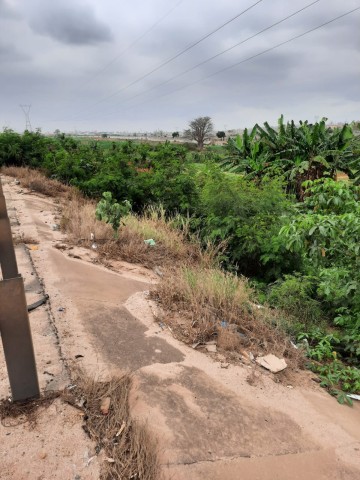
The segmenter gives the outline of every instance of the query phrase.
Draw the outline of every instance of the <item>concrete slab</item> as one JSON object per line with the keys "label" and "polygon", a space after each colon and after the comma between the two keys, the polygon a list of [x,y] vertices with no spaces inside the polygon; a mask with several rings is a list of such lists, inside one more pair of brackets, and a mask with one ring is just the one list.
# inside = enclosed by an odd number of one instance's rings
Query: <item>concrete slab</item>
{"label": "concrete slab", "polygon": [[65,240],[61,232],[51,231],[55,206],[49,199],[18,194],[11,192],[13,205],[22,212],[19,216],[23,233],[39,241],[39,249],[31,252],[31,256],[50,296],[50,302],[62,354],[68,360],[74,360],[77,353],[84,355],[79,361],[89,374],[104,376],[130,369],[134,371],[135,387],[131,399],[132,414],[147,422],[150,429],[158,436],[165,477],[173,480],[224,479],[260,480],[335,479],[354,480],[360,477],[359,429],[351,426],[360,425],[360,409],[358,404],[351,410],[338,404],[315,384],[311,387],[288,389],[263,376],[259,385],[253,387],[246,382],[250,368],[230,366],[224,370],[213,353],[214,359],[182,344],[173,338],[170,331],[161,329],[154,320],[152,309],[144,293],[149,287],[148,278],[136,279],[122,265],[119,274],[87,261],[72,259],[54,248],[55,243]]}

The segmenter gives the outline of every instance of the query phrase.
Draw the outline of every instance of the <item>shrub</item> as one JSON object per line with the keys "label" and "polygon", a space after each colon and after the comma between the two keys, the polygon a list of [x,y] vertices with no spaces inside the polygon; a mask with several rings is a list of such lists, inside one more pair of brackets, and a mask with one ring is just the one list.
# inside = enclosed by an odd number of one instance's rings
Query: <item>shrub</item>
{"label": "shrub", "polygon": [[268,296],[268,300],[271,306],[279,308],[303,324],[307,326],[321,322],[324,317],[320,302],[313,298],[315,293],[315,288],[313,279],[299,275],[285,275],[284,280],[280,280],[274,283],[270,288]]}
{"label": "shrub", "polygon": [[234,267],[243,274],[262,278],[275,279],[283,272],[292,271],[297,256],[286,251],[285,243],[274,245],[274,241],[291,207],[291,203],[283,192],[280,183],[273,181],[267,182],[259,186],[250,181],[246,181],[239,175],[222,173],[218,167],[212,165],[199,179],[201,191],[200,200],[196,213],[198,218],[193,221],[194,228],[199,228],[202,238],[217,242],[226,241],[227,247],[225,253],[227,257],[227,265]]}
{"label": "shrub", "polygon": [[126,200],[120,204],[113,200],[111,192],[103,192],[103,198],[98,202],[95,213],[97,219],[105,222],[111,225],[113,229],[115,237],[118,237],[118,231],[120,226],[121,218],[128,214],[131,208],[130,203]]}

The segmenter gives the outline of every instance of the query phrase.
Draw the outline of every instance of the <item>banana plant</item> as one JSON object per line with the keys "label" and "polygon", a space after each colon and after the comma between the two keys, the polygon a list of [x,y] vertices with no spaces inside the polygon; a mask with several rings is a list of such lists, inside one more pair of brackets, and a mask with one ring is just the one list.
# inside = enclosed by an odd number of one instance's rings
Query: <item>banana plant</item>
{"label": "banana plant", "polygon": [[247,178],[252,179],[257,177],[261,177],[266,166],[266,155],[263,154],[260,141],[256,137],[257,130],[256,125],[249,134],[247,129],[245,129],[242,136],[238,135],[235,139],[229,138],[227,147],[229,155],[221,164],[222,168],[227,172],[244,174]]}

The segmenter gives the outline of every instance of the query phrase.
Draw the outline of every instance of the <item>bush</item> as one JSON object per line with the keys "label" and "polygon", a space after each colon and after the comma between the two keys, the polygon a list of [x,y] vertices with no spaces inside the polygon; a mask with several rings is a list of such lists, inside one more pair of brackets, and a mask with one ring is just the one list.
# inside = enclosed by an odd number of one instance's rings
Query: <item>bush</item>
{"label": "bush", "polygon": [[270,181],[258,186],[238,175],[223,173],[218,167],[211,165],[209,169],[201,176],[199,181],[201,186],[200,201],[196,211],[197,219],[193,222],[194,228],[199,228],[202,238],[218,242],[226,242],[226,261],[227,265],[248,276],[255,276],[260,278],[275,279],[283,272],[290,272],[294,267],[296,256],[286,251],[285,244],[274,245],[277,235],[291,207],[291,203],[283,192],[280,184],[275,181]]}
{"label": "bush", "polygon": [[131,208],[131,204],[126,200],[120,204],[113,200],[111,192],[104,192],[102,196],[103,198],[98,202],[95,213],[98,220],[103,221],[111,225],[113,229],[114,235],[117,239],[118,235],[118,231],[120,227],[121,219],[124,216],[128,214]]}
{"label": "bush", "polygon": [[281,309],[289,315],[293,317],[299,322],[308,326],[319,323],[324,317],[320,302],[313,298],[315,293],[314,281],[308,277],[297,275],[285,275],[284,280],[279,280],[270,287],[268,298],[270,305]]}

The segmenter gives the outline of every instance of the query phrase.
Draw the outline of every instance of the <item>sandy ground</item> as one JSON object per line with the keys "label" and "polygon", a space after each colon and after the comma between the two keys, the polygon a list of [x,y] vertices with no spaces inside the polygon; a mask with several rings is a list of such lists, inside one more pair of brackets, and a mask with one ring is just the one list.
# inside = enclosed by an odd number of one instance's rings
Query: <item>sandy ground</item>
{"label": "sandy ground", "polygon": [[[259,371],[257,380],[252,387],[247,381],[252,365],[221,367],[221,357],[207,355],[188,347],[176,340],[168,329],[163,329],[154,320],[155,305],[147,299],[147,291],[156,278],[151,271],[122,262],[113,263],[114,272],[96,263],[96,252],[79,248],[56,248],[67,240],[60,232],[52,230],[51,225],[56,223],[57,205],[53,200],[24,191],[10,179],[2,178],[9,211],[13,217],[14,231],[39,242],[33,249],[17,248],[19,265],[32,300],[43,287],[51,302],[30,314],[38,369],[42,389],[66,385],[67,375],[64,363],[78,362],[91,375],[101,378],[126,371],[134,372],[135,387],[131,397],[132,415],[146,421],[150,430],[158,436],[161,460],[165,477],[174,480],[190,479],[265,480],[354,480],[360,478],[360,404],[352,408],[341,406],[314,382],[295,382],[291,385],[276,384],[273,377]],[[0,428],[1,479],[98,478],[99,463],[96,459],[86,466],[92,447],[81,429],[81,420],[70,407],[55,404],[40,414],[38,426],[32,431],[27,425]],[[2,359],[0,361],[1,395],[8,395],[7,381]],[[34,276],[41,280],[42,287],[35,286]],[[309,378],[309,374],[298,373],[299,377]]]}

